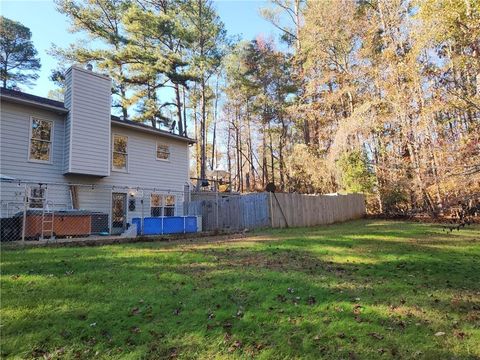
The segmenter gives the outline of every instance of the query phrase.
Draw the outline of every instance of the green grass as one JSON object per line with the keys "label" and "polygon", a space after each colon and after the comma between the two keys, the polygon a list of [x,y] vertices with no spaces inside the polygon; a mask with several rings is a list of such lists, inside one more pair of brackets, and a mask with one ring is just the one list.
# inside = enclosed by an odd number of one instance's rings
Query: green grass
{"label": "green grass", "polygon": [[215,243],[146,243],[88,248],[45,248],[3,251],[1,258],[1,346],[2,358],[85,358],[160,359],[164,358],[357,359],[419,358],[424,359],[480,359],[480,227],[472,227],[449,234],[442,232],[440,225],[378,221],[356,221],[345,224],[306,229],[273,230],[242,241]]}

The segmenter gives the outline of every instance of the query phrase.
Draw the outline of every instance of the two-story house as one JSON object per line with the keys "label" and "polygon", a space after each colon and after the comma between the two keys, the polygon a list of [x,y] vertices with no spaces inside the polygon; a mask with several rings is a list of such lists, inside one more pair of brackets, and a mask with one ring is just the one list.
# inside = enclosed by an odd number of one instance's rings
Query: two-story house
{"label": "two-story house", "polygon": [[[133,217],[183,215],[183,191],[189,180],[189,145],[193,143],[192,139],[136,122],[121,119],[111,115],[111,78],[77,66],[73,66],[66,72],[66,87],[64,103],[16,91],[1,89],[0,98],[0,173],[2,177],[1,188],[1,218],[12,216],[12,212],[21,208],[21,203],[27,201],[29,209],[42,209],[48,206],[56,209],[92,211],[104,214],[108,217],[108,231],[112,234],[121,233]],[[22,195],[23,183],[28,183],[26,197]]]}

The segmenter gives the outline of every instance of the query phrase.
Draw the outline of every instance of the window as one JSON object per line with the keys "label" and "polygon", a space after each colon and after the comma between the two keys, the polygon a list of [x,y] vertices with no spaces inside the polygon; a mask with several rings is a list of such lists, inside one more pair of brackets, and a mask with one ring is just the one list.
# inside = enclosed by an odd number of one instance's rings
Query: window
{"label": "window", "polygon": [[52,144],[53,121],[43,120],[31,117],[30,137],[29,160],[33,161],[46,162],[51,162]]}
{"label": "window", "polygon": [[151,193],[151,217],[170,216],[175,216],[175,195],[161,195],[163,194]]}
{"label": "window", "polygon": [[37,187],[31,187],[30,190],[29,207],[33,209],[41,209],[44,207],[45,197],[45,188]]}
{"label": "window", "polygon": [[165,144],[157,143],[157,145],[156,156],[158,160],[169,160],[170,155],[169,146]]}
{"label": "window", "polygon": [[112,169],[119,171],[127,171],[128,161],[128,137],[120,135],[114,135],[113,140],[113,152]]}
{"label": "window", "polygon": [[165,205],[164,212],[164,216],[174,216],[175,214],[175,196],[173,195],[167,195],[165,198]]}
{"label": "window", "polygon": [[151,216],[153,217],[157,217],[162,216],[162,195],[158,194],[151,194]]}

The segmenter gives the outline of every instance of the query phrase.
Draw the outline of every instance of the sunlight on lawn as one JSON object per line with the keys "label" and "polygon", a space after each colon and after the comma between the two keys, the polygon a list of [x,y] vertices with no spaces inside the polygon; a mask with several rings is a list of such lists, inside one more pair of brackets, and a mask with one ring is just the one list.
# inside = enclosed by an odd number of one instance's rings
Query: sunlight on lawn
{"label": "sunlight on lawn", "polygon": [[45,248],[2,252],[2,358],[50,357],[55,358],[231,358],[347,358],[353,356],[361,358],[475,358],[480,356],[480,280],[480,227],[470,228],[454,234],[443,234],[440,226],[398,222],[357,221],[349,223],[309,229],[274,230],[234,242],[210,243],[146,243],[90,248]]}

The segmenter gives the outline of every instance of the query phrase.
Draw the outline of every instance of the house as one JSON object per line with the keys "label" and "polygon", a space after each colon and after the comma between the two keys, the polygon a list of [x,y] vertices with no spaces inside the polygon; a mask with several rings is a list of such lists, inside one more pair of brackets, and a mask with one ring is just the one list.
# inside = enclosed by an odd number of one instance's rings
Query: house
{"label": "house", "polygon": [[[66,72],[66,87],[64,103],[16,91],[1,89],[0,98],[0,173],[3,180],[1,184],[1,218],[8,217],[21,210],[43,211],[42,217],[45,221],[45,208],[63,210],[91,212],[104,215],[103,221],[108,223],[103,230],[115,234],[122,233],[134,217],[183,215],[183,200],[184,188],[189,180],[189,145],[195,143],[192,139],[136,122],[125,120],[111,115],[111,78],[77,66],[73,66]],[[49,226],[43,224],[42,229]]]}

